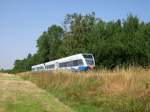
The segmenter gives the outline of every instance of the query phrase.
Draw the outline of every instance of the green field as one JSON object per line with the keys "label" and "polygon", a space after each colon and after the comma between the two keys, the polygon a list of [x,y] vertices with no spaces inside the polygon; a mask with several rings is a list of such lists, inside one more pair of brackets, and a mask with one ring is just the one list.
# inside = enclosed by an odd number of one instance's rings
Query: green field
{"label": "green field", "polygon": [[74,112],[72,109],[60,102],[57,98],[43,90],[39,88],[34,84],[28,81],[25,81],[21,79],[21,78],[11,74],[1,73],[0,74],[0,112]]}
{"label": "green field", "polygon": [[118,69],[111,71],[106,70],[102,70],[90,72],[81,72],[76,73],[60,71],[46,72],[29,72],[21,73],[16,75],[4,73],[0,73],[0,112],[150,112],[150,69],[134,68],[128,69]]}
{"label": "green field", "polygon": [[128,69],[118,69],[111,71],[106,70],[102,70],[90,72],[75,73],[69,72],[61,72],[63,71],[57,72],[36,72],[32,73],[28,72],[20,74],[19,74],[23,79],[32,81],[34,83],[56,97],[62,102],[73,110],[77,112],[150,112],[150,70],[148,69],[136,68],[130,68]]}

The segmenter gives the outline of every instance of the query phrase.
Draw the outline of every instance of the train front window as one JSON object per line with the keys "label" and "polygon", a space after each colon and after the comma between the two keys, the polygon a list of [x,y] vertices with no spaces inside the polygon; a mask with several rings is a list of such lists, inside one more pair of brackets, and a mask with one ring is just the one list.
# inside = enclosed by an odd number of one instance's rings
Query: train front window
{"label": "train front window", "polygon": [[87,64],[88,65],[94,65],[93,55],[88,54],[90,55],[86,54],[88,55],[83,55],[83,57],[84,57]]}
{"label": "train front window", "polygon": [[86,59],[87,66],[88,65],[94,65],[94,61],[92,59],[88,60],[90,59]]}

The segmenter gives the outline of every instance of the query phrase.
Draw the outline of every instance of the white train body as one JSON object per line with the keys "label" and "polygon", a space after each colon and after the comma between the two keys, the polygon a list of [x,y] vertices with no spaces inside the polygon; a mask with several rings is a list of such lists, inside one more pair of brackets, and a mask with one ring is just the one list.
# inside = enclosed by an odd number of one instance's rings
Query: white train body
{"label": "white train body", "polygon": [[74,55],[67,57],[59,59],[52,61],[37,65],[33,66],[32,67],[32,71],[36,71],[49,70],[63,69],[64,70],[79,71],[84,71],[89,69],[93,69],[95,66],[95,62],[94,58],[92,54],[77,54],[75,55]]}
{"label": "white train body", "polygon": [[45,68],[44,64],[40,64],[32,66],[32,71],[40,71],[45,70]]}

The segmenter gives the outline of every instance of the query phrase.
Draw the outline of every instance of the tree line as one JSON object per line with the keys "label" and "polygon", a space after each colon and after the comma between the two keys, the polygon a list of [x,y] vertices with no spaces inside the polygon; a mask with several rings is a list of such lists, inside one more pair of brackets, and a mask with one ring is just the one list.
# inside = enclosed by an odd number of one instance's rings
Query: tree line
{"label": "tree line", "polygon": [[128,15],[126,19],[122,20],[119,19],[114,21],[109,21],[107,22],[101,19],[96,17],[94,12],[84,15],[76,13],[72,14],[68,14],[65,16],[63,28],[62,26],[55,25],[49,26],[46,32],[45,30],[39,38],[38,37],[36,48],[37,46],[37,52],[31,56],[30,52],[27,57],[21,60],[15,60],[13,71],[16,72],[28,71],[31,70],[31,66],[42,63],[61,58],[67,56],[79,53],[91,53],[94,55],[97,68],[98,67],[104,67],[109,69],[113,69],[117,66],[122,67],[135,66],[150,67],[150,23],[139,20],[138,16],[133,16],[132,14]]}

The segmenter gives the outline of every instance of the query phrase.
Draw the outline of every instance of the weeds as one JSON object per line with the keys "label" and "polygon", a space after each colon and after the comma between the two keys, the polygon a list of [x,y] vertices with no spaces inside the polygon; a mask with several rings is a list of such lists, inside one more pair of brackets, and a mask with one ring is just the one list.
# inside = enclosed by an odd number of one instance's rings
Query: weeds
{"label": "weeds", "polygon": [[146,112],[150,111],[149,105],[150,99],[150,70],[148,69],[136,68],[130,68],[128,69],[117,69],[112,71],[104,70],[98,70],[95,72],[88,72],[76,73],[60,71],[46,72],[37,72],[21,73],[20,76],[27,80],[30,80],[35,83],[42,88],[43,88],[57,97],[63,102],[71,107],[78,112]]}

